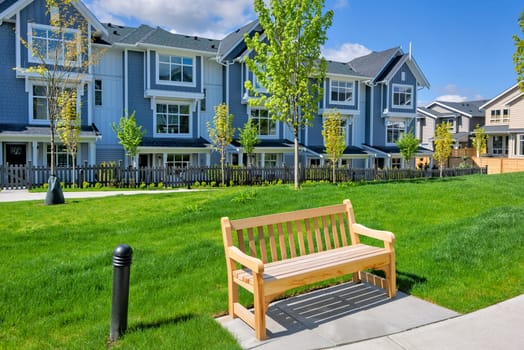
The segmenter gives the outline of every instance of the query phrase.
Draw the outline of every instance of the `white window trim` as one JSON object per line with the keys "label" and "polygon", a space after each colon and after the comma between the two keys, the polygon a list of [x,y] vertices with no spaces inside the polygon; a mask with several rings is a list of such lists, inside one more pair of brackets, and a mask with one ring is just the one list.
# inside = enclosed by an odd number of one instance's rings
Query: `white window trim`
{"label": "white window trim", "polygon": [[397,143],[393,142],[394,143],[388,142],[388,124],[391,122],[403,122],[404,124],[404,128],[402,132],[402,134],[406,134],[407,133],[406,129],[407,130],[408,123],[406,120],[402,119],[403,120],[397,119],[386,119],[385,132],[385,142],[386,146],[396,146],[396,144]]}
{"label": "white window trim", "polygon": [[[156,55],[155,64],[156,74],[155,79],[157,85],[178,86],[192,87],[196,87],[197,75],[196,76],[197,56],[195,55],[189,55],[180,53],[176,53],[158,52],[158,51],[154,54]],[[161,80],[159,78],[159,56],[161,55],[174,56],[184,58],[191,58],[193,62],[192,67],[192,72],[193,80],[191,83],[185,82],[180,82]]]}
{"label": "white window trim", "polygon": [[[329,104],[334,105],[336,105],[355,106],[356,101],[355,96],[355,87],[356,85],[354,80],[350,80],[336,79],[330,78],[329,100]],[[352,83],[352,97],[351,102],[337,101],[332,100],[332,97],[333,83],[335,81],[339,82]]]}
{"label": "white window trim", "polygon": [[[28,40],[28,62],[33,63],[42,64],[41,60],[37,57],[33,56],[32,50],[33,44],[33,28],[39,29],[50,30],[52,31],[55,30],[55,27],[47,25],[31,23],[28,23],[28,28],[27,32]],[[76,66],[80,66],[81,62],[80,42],[77,42],[77,60],[70,62],[71,65]],[[66,29],[68,28],[62,30],[67,33],[74,33],[76,37],[81,32],[77,29]],[[46,64],[55,64],[54,60],[47,58],[44,60]],[[57,63],[62,66],[65,62],[62,60]]]}
{"label": "white window trim", "polygon": [[516,156],[519,157],[524,157],[524,134],[517,134],[516,137],[517,149]]}
{"label": "white window trim", "polygon": [[[259,139],[269,140],[274,139],[278,139],[279,137],[279,129],[280,123],[278,120],[274,120],[275,122],[275,127],[276,131],[275,135],[257,135]],[[252,111],[255,110],[267,110],[266,108],[260,107],[252,107],[248,105],[247,112],[247,116],[248,118],[252,118]]]}
{"label": "white window trim", "polygon": [[[350,138],[349,127],[352,126],[353,122],[353,115],[349,114],[341,114],[342,119],[345,120],[346,120],[345,133],[345,137],[346,147],[350,145]],[[325,117],[323,114],[322,116],[322,128],[324,124],[324,122]]]}
{"label": "white window trim", "polygon": [[[155,100],[154,108],[153,129],[153,137],[158,138],[192,138],[193,122],[193,113],[192,104],[185,101],[173,101],[159,100]],[[189,108],[189,132],[187,133],[172,134],[164,133],[157,133],[157,104],[176,105],[187,105]]]}
{"label": "white window trim", "polygon": [[[28,120],[29,124],[34,125],[49,125],[49,115],[47,115],[47,119],[43,120],[44,119],[34,119],[33,108],[33,86],[42,86],[47,88],[46,84],[40,84],[36,82],[29,82],[28,99],[29,97],[28,106]],[[76,105],[77,111],[81,112],[81,105],[80,103],[82,94],[80,92],[81,89],[77,87],[77,103]]]}
{"label": "white window trim", "polygon": [[[404,84],[392,84],[391,103],[393,108],[404,109],[411,109],[413,108],[414,96],[415,91],[413,86],[412,85]],[[404,105],[396,105],[394,101],[395,89],[396,87],[403,88],[410,88],[411,90],[411,100],[409,106],[408,104]]]}

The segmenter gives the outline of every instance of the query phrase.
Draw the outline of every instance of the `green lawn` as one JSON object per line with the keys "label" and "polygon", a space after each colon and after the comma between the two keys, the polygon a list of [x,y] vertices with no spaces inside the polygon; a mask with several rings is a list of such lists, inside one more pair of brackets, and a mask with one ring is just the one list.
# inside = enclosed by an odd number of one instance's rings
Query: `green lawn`
{"label": "green lawn", "polygon": [[302,190],[294,191],[291,186],[274,186],[255,188],[240,187],[199,192],[110,197],[101,199],[67,200],[65,205],[45,206],[38,202],[0,203],[0,349],[51,349],[105,349],[108,343],[111,307],[112,251],[119,243],[128,243],[134,250],[131,280],[128,334],[111,347],[117,349],[184,348],[235,349],[239,346],[213,319],[214,315],[225,313],[227,304],[225,265],[219,220],[222,215],[237,218],[338,203],[347,197],[353,201],[357,221],[371,227],[393,231],[396,235],[397,269],[400,289],[459,312],[470,312],[523,293],[524,287],[524,173],[454,178],[439,180],[336,186],[330,184],[304,185]]}

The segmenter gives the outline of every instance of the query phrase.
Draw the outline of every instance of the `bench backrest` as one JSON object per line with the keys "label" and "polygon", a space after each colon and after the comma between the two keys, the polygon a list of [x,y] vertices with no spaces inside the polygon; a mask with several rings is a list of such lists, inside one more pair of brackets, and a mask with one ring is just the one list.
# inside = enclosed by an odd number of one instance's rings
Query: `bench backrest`
{"label": "bench backrest", "polygon": [[230,246],[237,246],[240,250],[249,255],[261,259],[264,263],[282,260],[294,257],[359,243],[357,235],[353,233],[352,225],[355,221],[352,205],[349,200],[345,200],[343,204],[276,214],[255,217],[235,220],[230,220],[226,217],[222,218],[222,227],[224,244],[226,248]]}

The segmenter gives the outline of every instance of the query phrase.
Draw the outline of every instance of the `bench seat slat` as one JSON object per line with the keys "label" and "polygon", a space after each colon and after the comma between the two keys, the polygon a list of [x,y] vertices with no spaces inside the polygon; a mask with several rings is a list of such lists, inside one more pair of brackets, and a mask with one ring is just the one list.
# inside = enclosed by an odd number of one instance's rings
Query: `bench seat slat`
{"label": "bench seat slat", "polygon": [[[308,273],[326,268],[333,268],[339,265],[350,264],[354,261],[369,259],[373,257],[382,258],[387,262],[390,255],[381,248],[360,244],[359,245],[344,247],[298,257],[296,258],[266,264],[264,272],[264,280],[269,281],[281,279]],[[236,278],[246,283],[253,284],[252,272],[248,269],[235,270],[233,274]]]}

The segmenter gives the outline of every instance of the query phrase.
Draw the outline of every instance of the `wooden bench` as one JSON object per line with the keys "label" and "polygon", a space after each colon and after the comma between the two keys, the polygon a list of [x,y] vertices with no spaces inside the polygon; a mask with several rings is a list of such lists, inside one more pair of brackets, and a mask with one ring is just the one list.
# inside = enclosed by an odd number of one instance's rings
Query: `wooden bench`
{"label": "wooden bench", "polygon": [[[354,283],[369,277],[363,270],[371,269],[384,270],[386,278],[373,277],[382,281],[389,297],[394,297],[396,293],[394,235],[390,232],[370,229],[355,222],[353,209],[349,200],[345,200],[343,204],[235,220],[223,217],[221,221],[228,276],[228,303],[229,315],[234,318],[239,317],[254,329],[257,339],[262,340],[266,338],[266,329],[265,316],[269,303],[287,290],[332,278],[352,274]],[[254,294],[254,314],[238,302],[238,285]],[[379,247],[360,243],[360,235],[383,241],[383,247]]]}

